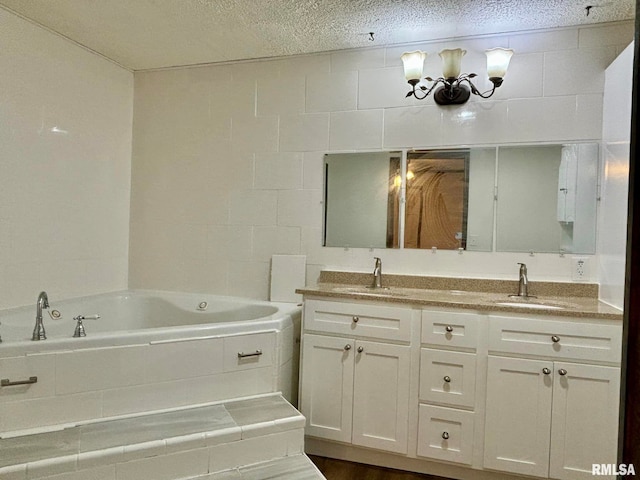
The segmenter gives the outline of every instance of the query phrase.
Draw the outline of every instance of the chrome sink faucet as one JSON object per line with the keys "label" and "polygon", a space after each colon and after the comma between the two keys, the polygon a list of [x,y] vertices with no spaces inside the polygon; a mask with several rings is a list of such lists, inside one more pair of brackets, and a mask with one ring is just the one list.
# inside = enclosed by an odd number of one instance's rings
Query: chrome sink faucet
{"label": "chrome sink faucet", "polygon": [[37,300],[37,304],[36,323],[33,332],[32,337],[32,341],[42,340],[46,339],[46,335],[43,323],[43,319],[42,310],[49,308],[49,303],[47,293],[43,291],[39,295]]}
{"label": "chrome sink faucet", "polygon": [[519,280],[518,291],[517,295],[509,295],[512,297],[535,297],[528,294],[528,289],[529,284],[527,272],[527,267],[525,263],[517,263],[520,265],[519,272]]}
{"label": "chrome sink faucet", "polygon": [[372,283],[371,288],[382,288],[382,260],[378,257],[374,257],[375,263],[373,274],[373,279]]}

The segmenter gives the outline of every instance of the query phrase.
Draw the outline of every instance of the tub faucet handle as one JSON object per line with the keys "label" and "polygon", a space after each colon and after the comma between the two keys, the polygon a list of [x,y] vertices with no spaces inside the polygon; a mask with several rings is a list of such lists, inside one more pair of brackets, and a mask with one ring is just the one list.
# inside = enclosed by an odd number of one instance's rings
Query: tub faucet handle
{"label": "tub faucet handle", "polygon": [[79,315],[73,318],[77,323],[74,331],[73,338],[85,337],[86,335],[85,326],[84,328],[83,320],[96,320],[102,318],[97,314],[89,316]]}

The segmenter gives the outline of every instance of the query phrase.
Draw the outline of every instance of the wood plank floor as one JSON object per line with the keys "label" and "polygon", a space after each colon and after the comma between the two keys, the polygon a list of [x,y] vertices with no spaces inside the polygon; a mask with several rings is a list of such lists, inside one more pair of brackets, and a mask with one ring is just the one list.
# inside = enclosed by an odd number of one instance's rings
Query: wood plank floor
{"label": "wood plank floor", "polygon": [[328,480],[448,480],[446,478],[384,468],[373,466],[309,455],[310,458]]}

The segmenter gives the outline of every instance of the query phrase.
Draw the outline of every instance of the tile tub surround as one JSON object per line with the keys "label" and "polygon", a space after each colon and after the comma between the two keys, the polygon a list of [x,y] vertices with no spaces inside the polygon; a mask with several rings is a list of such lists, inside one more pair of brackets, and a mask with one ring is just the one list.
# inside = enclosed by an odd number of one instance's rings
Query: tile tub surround
{"label": "tile tub surround", "polygon": [[[0,478],[47,478],[55,474],[80,475],[76,478],[91,478],[93,470],[113,468],[115,476],[104,478],[123,479],[134,479],[184,478],[234,469],[242,466],[288,456],[302,454],[302,441],[305,418],[278,394],[192,408],[84,424],[62,430],[10,438],[0,439]],[[137,472],[158,471],[152,464],[185,460],[192,455],[196,462],[183,470],[172,466],[178,476],[137,476]]]}
{"label": "tile tub surround", "polygon": [[[609,319],[615,321],[622,321],[622,312],[597,300],[597,285],[571,284],[548,282],[531,282],[529,286],[531,295],[538,295],[533,301],[564,307],[557,309],[538,309],[505,305],[499,304],[519,301],[509,296],[517,292],[518,282],[494,280],[384,275],[383,284],[388,290],[365,289],[371,282],[371,274],[344,272],[322,272],[318,285],[297,289],[297,293],[313,297],[337,298],[357,300],[373,300],[380,302],[397,303],[484,311],[513,312],[521,314],[548,315],[563,317]],[[329,279],[333,283],[324,283]]]}

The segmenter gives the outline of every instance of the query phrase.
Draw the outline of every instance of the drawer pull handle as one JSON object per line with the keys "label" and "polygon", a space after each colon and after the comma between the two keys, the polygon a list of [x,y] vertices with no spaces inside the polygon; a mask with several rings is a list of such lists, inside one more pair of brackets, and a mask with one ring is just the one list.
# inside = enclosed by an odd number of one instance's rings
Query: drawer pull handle
{"label": "drawer pull handle", "polygon": [[260,356],[263,354],[262,350],[256,350],[256,351],[252,353],[248,353],[238,352],[238,358],[244,358]]}
{"label": "drawer pull handle", "polygon": [[346,344],[344,347],[345,352],[346,351],[348,351],[353,347],[350,344]]}
{"label": "drawer pull handle", "polygon": [[31,376],[28,380],[12,381],[8,379],[1,379],[0,382],[0,386],[3,387],[25,385],[37,383],[37,376]]}
{"label": "drawer pull handle", "polygon": [[451,381],[451,380],[450,376],[444,376],[444,378],[443,378],[446,383],[450,383]]}
{"label": "drawer pull handle", "polygon": [[449,439],[449,433],[445,431],[445,432],[442,433],[442,438],[445,440]]}
{"label": "drawer pull handle", "polygon": [[564,376],[568,374],[567,370],[563,369],[561,369],[557,372],[562,376]]}
{"label": "drawer pull handle", "polygon": [[446,326],[445,330],[447,331],[445,332],[451,333],[453,331],[453,327],[449,325],[450,326]]}
{"label": "drawer pull handle", "polygon": [[551,371],[550,369],[545,367],[545,368],[542,369],[543,374],[548,375],[552,372]]}
{"label": "drawer pull handle", "polygon": [[560,340],[561,339],[557,336],[555,335],[551,337],[551,339],[554,343],[558,343]]}
{"label": "drawer pull handle", "polygon": [[359,317],[357,316],[353,316],[352,319],[354,323],[358,323],[359,319]]}
{"label": "drawer pull handle", "polygon": [[362,353],[364,350],[365,349],[361,346],[360,345],[357,349],[358,354],[359,353]]}

